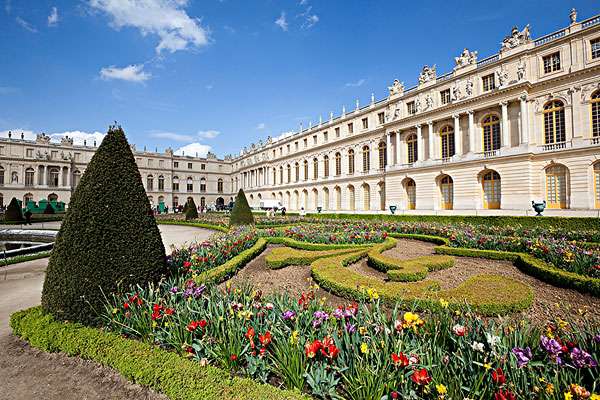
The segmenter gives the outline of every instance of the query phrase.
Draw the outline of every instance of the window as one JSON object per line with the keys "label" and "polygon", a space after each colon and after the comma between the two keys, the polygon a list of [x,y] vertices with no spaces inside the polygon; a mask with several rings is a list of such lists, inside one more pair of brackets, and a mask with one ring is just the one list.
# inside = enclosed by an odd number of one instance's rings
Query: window
{"label": "window", "polygon": [[[287,154],[291,153],[290,152],[290,144],[289,144],[285,147],[287,147]],[[296,145],[296,150],[298,146],[297,147],[297,142]]]}
{"label": "window", "polygon": [[416,114],[416,106],[414,101],[412,101],[407,103],[407,112],[409,115],[413,115]]}
{"label": "window", "polygon": [[206,180],[204,177],[200,179],[200,191],[202,192],[206,192]]}
{"label": "window", "polygon": [[341,128],[337,127],[335,129],[335,137],[338,138],[340,137],[340,129]]}
{"label": "window", "polygon": [[370,187],[368,184],[364,184],[362,188],[363,190],[363,210],[370,210]]}
{"label": "window", "polygon": [[354,211],[356,206],[355,201],[355,192],[354,187],[350,185],[348,188],[349,196],[349,209],[352,211]]}
{"label": "window", "polygon": [[364,146],[362,149],[362,160],[363,172],[368,172],[370,169],[370,150],[368,146]]}
{"label": "window", "polygon": [[412,210],[416,209],[416,184],[414,180],[413,179],[409,179],[406,183],[405,185],[406,189],[407,201],[407,209]]}
{"label": "window", "polygon": [[591,99],[591,112],[592,134],[593,137],[600,137],[600,89],[592,94]]}
{"label": "window", "polygon": [[348,174],[353,174],[354,172],[355,163],[354,150],[352,149],[351,148],[348,152]]}
{"label": "window", "polygon": [[317,135],[313,135],[313,145],[317,145]]}
{"label": "window", "polygon": [[362,128],[364,129],[368,129],[368,118],[364,118],[360,121],[362,121]]}
{"label": "window", "polygon": [[201,170],[206,170],[206,164],[202,163],[201,166]]}
{"label": "window", "polygon": [[1,165],[0,167],[0,186],[3,186],[5,183],[5,170]]}
{"label": "window", "polygon": [[406,138],[407,148],[408,157],[407,157],[409,165],[417,161],[418,159],[418,147],[417,138],[415,134],[411,134]]}
{"label": "window", "polygon": [[455,144],[454,131],[453,127],[449,125],[445,125],[445,126],[441,128],[440,132],[441,142],[441,149],[442,159],[445,159],[451,157],[455,154]]}
{"label": "window", "polygon": [[290,183],[291,181],[291,166],[289,163],[287,166],[287,183]]}
{"label": "window", "polygon": [[558,71],[561,69],[560,57],[560,54],[561,53],[558,52],[545,56],[542,58],[543,62],[544,73],[549,73],[553,72]]}
{"label": "window", "polygon": [[74,157],[76,162],[82,161],[81,160],[81,153],[74,153]]}
{"label": "window", "polygon": [[26,157],[31,158],[33,158],[33,149],[26,149]]}
{"label": "window", "polygon": [[298,182],[300,179],[300,168],[299,163],[296,162],[295,165],[295,182]]}
{"label": "window", "polygon": [[186,186],[187,192],[193,192],[193,181],[192,177],[188,177],[187,180],[187,188]]}
{"label": "window", "polygon": [[550,144],[561,143],[566,140],[564,104],[559,100],[553,100],[546,104],[543,111],[544,118],[544,122],[545,144]]}
{"label": "window", "polygon": [[483,91],[485,92],[490,91],[495,89],[495,78],[494,74],[490,74],[482,77]]}
{"label": "window", "polygon": [[173,208],[178,207],[179,203],[179,199],[178,196],[174,196],[173,198],[173,202],[172,204]]}
{"label": "window", "polygon": [[303,174],[304,180],[308,180],[309,170],[309,165],[307,160],[304,160],[303,164],[304,170],[304,176]]}
{"label": "window", "polygon": [[567,196],[566,167],[559,165],[555,165],[546,169],[546,186],[547,208],[559,208],[561,209],[566,208],[567,204],[566,199]]}
{"label": "window", "polygon": [[200,208],[203,209],[204,209],[206,204],[206,200],[205,197],[201,197],[200,200]]}
{"label": "window", "polygon": [[303,140],[303,144],[304,148],[307,148],[308,146],[308,142],[307,138],[304,138]]}
{"label": "window", "polygon": [[174,164],[174,168],[178,168],[179,166],[179,162],[175,161]]}
{"label": "window", "polygon": [[381,112],[377,114],[378,116],[378,120],[379,124],[384,124],[385,120],[384,112]]}
{"label": "window", "polygon": [[160,175],[158,178],[158,190],[160,191],[164,191],[164,176]]}
{"label": "window", "polygon": [[441,205],[442,209],[449,210],[453,209],[453,181],[451,177],[446,175],[440,180],[441,200]]}
{"label": "window", "polygon": [[600,58],[600,38],[597,38],[590,41],[591,53],[591,58],[594,59]]}
{"label": "window", "polygon": [[5,148],[4,146],[0,146],[0,155],[4,155],[5,153]]}
{"label": "window", "polygon": [[58,168],[51,168],[49,172],[49,183],[48,181],[49,186],[54,187],[58,187],[59,185],[59,172],[60,172]]}
{"label": "window", "polygon": [[596,208],[600,208],[600,163],[597,162],[594,166],[593,168],[594,174],[594,178],[595,198],[595,206]]}
{"label": "window", "polygon": [[81,173],[79,170],[75,170],[73,173],[73,177],[72,178],[73,182],[72,183],[72,187],[75,188],[78,186],[81,179]]}
{"label": "window", "polygon": [[179,191],[179,180],[178,176],[174,176],[173,179],[172,186],[172,190],[175,191]]}
{"label": "window", "polygon": [[329,175],[329,158],[326,154],[324,157],[324,169],[323,173],[324,177],[328,177]]}
{"label": "window", "polygon": [[450,89],[448,89],[440,91],[440,96],[441,104],[445,105],[450,103],[451,96],[450,93]]}
{"label": "window", "polygon": [[276,156],[276,151],[274,148],[272,151],[272,157],[275,158]]}
{"label": "window", "polygon": [[276,173],[277,171],[275,167],[274,166],[272,173],[272,183],[270,184],[275,185],[276,183],[276,178],[277,174]]}
{"label": "window", "polygon": [[379,166],[380,169],[384,169],[387,164],[387,146],[386,142],[382,141],[381,141],[378,146]]}
{"label": "window", "polygon": [[499,174],[495,171],[489,171],[483,175],[482,180],[482,186],[484,199],[484,205],[483,203],[485,209],[500,209],[501,195],[501,182]]}
{"label": "window", "polygon": [[148,166],[151,167],[153,166],[153,161],[155,160],[150,159],[146,160],[148,161]]}
{"label": "window", "polygon": [[347,128],[348,126],[348,133],[351,134],[353,133],[353,123],[348,123]]}
{"label": "window", "polygon": [[319,163],[317,158],[314,158],[313,161],[313,179],[316,180],[318,179],[318,165]]}
{"label": "window", "polygon": [[283,184],[283,176],[284,178],[283,166],[280,166],[279,172],[280,174],[279,179],[279,183],[282,184]]}
{"label": "window", "polygon": [[486,152],[497,150],[500,148],[501,144],[500,121],[498,116],[494,115],[488,115],[482,120],[483,138],[483,151]]}
{"label": "window", "polygon": [[328,133],[326,130],[323,134],[323,141],[326,142],[328,141]]}
{"label": "window", "polygon": [[192,163],[188,163],[187,166],[187,168],[191,170],[192,168]]}
{"label": "window", "polygon": [[148,191],[152,191],[153,189],[153,177],[152,175],[148,175],[147,178],[147,183],[146,190]]}
{"label": "window", "polygon": [[339,152],[335,154],[335,175],[337,176],[341,175],[341,155]]}
{"label": "window", "polygon": [[51,151],[51,159],[55,160],[58,159],[58,151]]}

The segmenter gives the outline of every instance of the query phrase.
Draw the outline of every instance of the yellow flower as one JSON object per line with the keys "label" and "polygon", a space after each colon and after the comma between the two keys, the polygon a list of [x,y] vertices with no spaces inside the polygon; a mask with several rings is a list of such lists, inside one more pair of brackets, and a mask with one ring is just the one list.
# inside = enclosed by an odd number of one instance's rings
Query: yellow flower
{"label": "yellow flower", "polygon": [[117,308],[113,308],[112,313],[113,315],[117,313],[118,313],[118,309]]}
{"label": "yellow flower", "polygon": [[591,395],[590,400],[600,400],[600,395],[595,393]]}
{"label": "yellow flower", "polygon": [[549,394],[553,394],[554,390],[554,385],[550,383],[548,383],[545,388],[546,393]]}
{"label": "yellow flower", "polygon": [[564,399],[567,400],[571,400],[573,399],[573,395],[569,392],[564,392]]}
{"label": "yellow flower", "polygon": [[152,328],[156,328],[158,325],[156,321],[152,321]]}
{"label": "yellow flower", "polygon": [[437,384],[439,385],[436,385],[436,389],[438,394],[443,395],[447,393],[447,389],[445,385],[441,384]]}
{"label": "yellow flower", "polygon": [[442,298],[440,298],[440,306],[441,304],[442,308],[447,309],[449,305],[449,302],[445,300]]}
{"label": "yellow flower", "polygon": [[361,326],[360,328],[359,326],[359,331],[360,335],[365,335],[367,332],[367,328],[363,326]]}
{"label": "yellow flower", "polygon": [[291,335],[290,338],[290,342],[293,346],[294,345],[298,343],[298,339],[299,333],[297,330],[293,330]]}
{"label": "yellow flower", "polygon": [[489,363],[485,363],[483,366],[486,370],[490,370],[492,367]]}
{"label": "yellow flower", "polygon": [[361,352],[364,354],[368,354],[369,349],[367,344],[363,342],[360,347]]}

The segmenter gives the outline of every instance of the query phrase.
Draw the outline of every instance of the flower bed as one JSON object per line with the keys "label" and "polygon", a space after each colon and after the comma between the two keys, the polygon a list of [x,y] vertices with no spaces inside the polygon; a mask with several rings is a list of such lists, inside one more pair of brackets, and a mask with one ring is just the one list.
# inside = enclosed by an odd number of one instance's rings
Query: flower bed
{"label": "flower bed", "polygon": [[282,228],[272,228],[263,230],[262,235],[273,237],[285,237],[313,243],[336,244],[362,244],[381,243],[387,236],[387,232],[373,228],[367,224],[342,224],[334,223],[332,224],[305,224],[297,226]]}
{"label": "flower bed", "polygon": [[173,287],[166,281],[158,290],[139,290],[125,298],[129,306],[125,308],[119,299],[109,306],[105,315],[108,327],[118,334],[145,340],[173,350],[195,361],[199,365],[215,365],[235,375],[305,392],[319,398],[342,397],[355,399],[430,398],[474,399],[563,398],[563,393],[571,393],[574,399],[586,399],[599,390],[597,361],[600,356],[600,338],[598,328],[581,323],[582,329],[571,329],[570,325],[560,320],[541,331],[524,324],[518,327],[504,322],[484,321],[468,313],[455,313],[446,300],[436,300],[437,312],[426,317],[400,310],[410,309],[412,303],[401,303],[385,312],[375,291],[365,291],[365,302],[331,308],[326,306],[309,291],[298,298],[279,296],[265,298],[249,289],[228,287],[224,292],[211,286],[191,295],[186,288]]}

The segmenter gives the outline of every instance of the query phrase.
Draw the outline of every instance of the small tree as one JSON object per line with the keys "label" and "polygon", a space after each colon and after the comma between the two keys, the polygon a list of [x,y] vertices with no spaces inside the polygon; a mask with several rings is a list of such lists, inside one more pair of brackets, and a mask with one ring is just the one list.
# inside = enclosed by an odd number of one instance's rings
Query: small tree
{"label": "small tree", "polygon": [[254,219],[253,215],[246,198],[244,191],[240,189],[236,197],[234,206],[230,216],[230,225],[250,225],[254,224]]}
{"label": "small tree", "polygon": [[24,220],[22,210],[17,199],[13,197],[10,202],[6,209],[4,219],[8,222],[20,222]]}
{"label": "small tree", "polygon": [[43,213],[46,214],[55,214],[55,210],[53,206],[52,206],[50,202],[48,202],[45,208]]}
{"label": "small tree", "polygon": [[186,220],[190,220],[198,218],[198,213],[197,208],[193,199],[191,196],[187,203],[186,201],[185,210],[185,216]]}
{"label": "small tree", "polygon": [[120,290],[128,290],[132,285],[158,281],[166,272],[165,251],[133,154],[121,126],[112,126],[92,158],[74,193],[56,240],[49,262],[42,293],[42,307],[59,320],[69,320],[91,325],[98,323],[98,313],[103,310],[105,297]]}

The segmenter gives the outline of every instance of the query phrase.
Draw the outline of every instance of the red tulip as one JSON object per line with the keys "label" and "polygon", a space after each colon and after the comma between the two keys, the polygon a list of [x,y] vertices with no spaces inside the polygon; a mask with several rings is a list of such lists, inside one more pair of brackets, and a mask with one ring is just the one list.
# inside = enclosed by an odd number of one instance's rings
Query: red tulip
{"label": "red tulip", "polygon": [[516,396],[511,392],[507,390],[501,390],[497,392],[494,397],[494,400],[516,400]]}
{"label": "red tulip", "polygon": [[492,379],[495,384],[502,385],[506,383],[506,378],[503,372],[502,368],[499,367],[494,370],[492,370]]}
{"label": "red tulip", "polygon": [[411,380],[418,385],[425,385],[429,384],[432,380],[432,379],[428,374],[427,369],[423,368],[419,370],[415,370],[411,376]]}
{"label": "red tulip", "polygon": [[409,361],[407,357],[401,352],[399,354],[393,353],[391,355],[394,365],[398,366],[405,367],[409,365]]}
{"label": "red tulip", "polygon": [[266,347],[271,341],[272,337],[270,332],[268,331],[266,331],[264,335],[259,335],[259,341],[263,347]]}
{"label": "red tulip", "polygon": [[307,357],[310,358],[314,358],[322,347],[322,343],[317,339],[311,343],[306,345],[305,348],[305,352]]}

